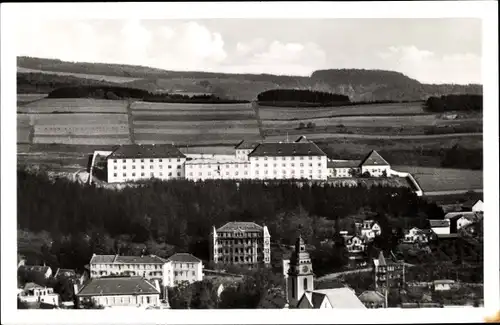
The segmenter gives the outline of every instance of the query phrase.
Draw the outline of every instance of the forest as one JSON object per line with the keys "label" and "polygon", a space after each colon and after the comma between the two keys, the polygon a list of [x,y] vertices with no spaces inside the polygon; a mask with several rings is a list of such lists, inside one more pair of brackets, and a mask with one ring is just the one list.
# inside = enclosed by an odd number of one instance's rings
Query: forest
{"label": "forest", "polygon": [[136,99],[148,102],[188,103],[243,103],[247,103],[247,101],[238,100],[222,99],[214,95],[205,94],[203,95],[195,95],[191,96],[179,94],[155,93],[140,89],[126,87],[112,86],[77,86],[73,87],[63,87],[53,90],[48,94],[48,98],[89,98],[114,100],[129,99]]}
{"label": "forest", "polygon": [[[383,187],[357,188],[308,185],[301,187],[286,182],[266,185],[258,182],[209,181],[202,183],[195,183],[183,180],[165,182],[153,181],[138,188],[127,188],[117,191],[87,185],[83,186],[64,179],[51,180],[43,173],[36,174],[20,169],[18,173],[18,229],[34,233],[46,232],[52,244],[43,246],[40,253],[56,267],[81,269],[93,252],[113,254],[119,251],[123,254],[130,253],[139,245],[148,252],[161,251],[165,254],[175,252],[190,252],[204,260],[208,259],[208,237],[212,226],[219,227],[230,221],[251,221],[268,226],[274,243],[292,244],[299,230],[310,243],[332,236],[331,222],[341,224],[343,228],[352,227],[355,219],[362,219],[367,211],[388,220],[404,220],[405,224],[398,224],[398,228],[416,226],[423,227],[428,216],[443,218],[443,211],[436,205],[418,197],[408,189]],[[33,239],[28,238],[26,251],[30,251]]]}
{"label": "forest", "polygon": [[80,78],[76,77],[39,73],[17,73],[17,94],[32,93],[38,93],[45,94],[62,87],[77,87],[75,86],[83,87],[92,85],[93,86],[113,86],[117,84],[101,80],[102,81]]}
{"label": "forest", "polygon": [[425,103],[426,110],[433,112],[462,111],[477,112],[482,112],[483,108],[483,96],[481,95],[461,94],[463,95],[449,95],[438,97],[429,97]]}
{"label": "forest", "polygon": [[259,102],[269,102],[284,102],[291,103],[289,102],[307,103],[327,105],[338,105],[350,103],[349,97],[345,95],[336,94],[325,92],[300,89],[274,89],[259,93],[257,97]]}

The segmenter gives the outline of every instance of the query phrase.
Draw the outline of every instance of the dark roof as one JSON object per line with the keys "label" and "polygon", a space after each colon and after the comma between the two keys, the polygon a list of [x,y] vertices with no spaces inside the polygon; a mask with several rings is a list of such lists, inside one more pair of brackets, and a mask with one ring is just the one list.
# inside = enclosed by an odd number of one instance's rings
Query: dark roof
{"label": "dark roof", "polygon": [[463,203],[462,206],[462,207],[466,208],[470,208],[471,209],[474,205],[480,201],[483,201],[479,199],[475,199],[477,200],[469,200]]}
{"label": "dark roof", "polygon": [[116,256],[117,255],[94,255],[91,259],[90,264],[108,264],[113,262]]}
{"label": "dark roof", "polygon": [[108,157],[108,159],[133,158],[185,158],[186,156],[180,152],[178,148],[171,144],[144,145],[133,144],[129,145],[121,145],[111,153]]}
{"label": "dark roof", "polygon": [[435,280],[432,282],[436,285],[437,284],[454,284],[455,282],[454,280],[446,279],[441,279],[439,280]]}
{"label": "dark roof", "polygon": [[254,149],[261,143],[256,142],[252,142],[243,140],[241,142],[236,145],[235,149],[245,150],[246,149]]}
{"label": "dark roof", "polygon": [[75,270],[71,269],[58,269],[55,274],[54,277],[65,276],[73,277],[77,275],[76,274]]}
{"label": "dark roof", "polygon": [[101,278],[91,278],[82,288],[77,295],[80,296],[113,295],[142,294],[160,294],[153,284],[141,277],[103,277]]}
{"label": "dark roof", "polygon": [[303,143],[305,142],[297,143],[293,142],[293,143],[284,142],[282,143],[263,143],[258,146],[248,155],[249,157],[268,156],[327,156],[315,143],[311,142]]}
{"label": "dark roof", "polygon": [[297,140],[294,141],[297,143],[308,143],[311,141],[307,140],[308,139],[304,136],[300,136]]}
{"label": "dark roof", "polygon": [[375,165],[380,166],[388,166],[389,164],[386,160],[381,157],[379,153],[374,150],[372,150],[361,162],[359,166],[371,166]]}
{"label": "dark roof", "polygon": [[176,253],[168,258],[167,261],[184,262],[188,263],[188,262],[192,263],[196,263],[201,262],[201,260],[191,254],[187,253]]}
{"label": "dark roof", "polygon": [[444,220],[429,220],[429,223],[432,228],[439,227],[449,227],[450,225],[450,221],[446,219]]}
{"label": "dark roof", "polygon": [[360,165],[360,161],[358,160],[349,160],[345,161],[328,161],[327,163],[327,167],[330,168],[355,168],[359,166]]}
{"label": "dark roof", "polygon": [[48,272],[47,271],[51,268],[49,266],[31,265],[25,265],[24,268],[29,271],[40,272],[44,274]]}
{"label": "dark roof", "polygon": [[231,232],[240,229],[244,231],[262,231],[263,227],[253,222],[229,222],[217,229],[217,232]]}

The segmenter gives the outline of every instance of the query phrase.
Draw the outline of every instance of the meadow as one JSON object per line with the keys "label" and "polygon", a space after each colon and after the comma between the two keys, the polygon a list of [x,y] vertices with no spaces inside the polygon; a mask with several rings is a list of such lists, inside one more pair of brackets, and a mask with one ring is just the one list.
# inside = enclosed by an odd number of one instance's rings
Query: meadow
{"label": "meadow", "polygon": [[83,98],[47,98],[32,102],[19,106],[17,110],[20,113],[34,113],[38,114],[55,113],[126,113],[128,102],[123,100],[103,100]]}
{"label": "meadow", "polygon": [[468,170],[460,169],[438,168],[420,167],[412,166],[393,166],[394,170],[411,173],[420,185],[424,192],[454,191],[457,190],[483,190],[483,171],[479,170]]}
{"label": "meadow", "polygon": [[38,94],[35,93],[31,94],[17,94],[17,104],[20,105],[28,103],[42,99],[46,97],[48,95],[46,94]]}
{"label": "meadow", "polygon": [[423,108],[423,102],[413,102],[411,103],[399,103],[373,104],[353,105],[333,107],[316,107],[312,108],[304,107],[285,107],[259,106],[259,113],[262,120],[307,120],[331,117],[347,116],[384,115],[412,115],[426,114]]}
{"label": "meadow", "polygon": [[174,143],[180,145],[210,145],[221,144],[234,145],[242,139],[254,140],[261,139],[257,120],[251,104],[188,104],[135,102],[131,106],[133,121],[134,136],[136,143]]}

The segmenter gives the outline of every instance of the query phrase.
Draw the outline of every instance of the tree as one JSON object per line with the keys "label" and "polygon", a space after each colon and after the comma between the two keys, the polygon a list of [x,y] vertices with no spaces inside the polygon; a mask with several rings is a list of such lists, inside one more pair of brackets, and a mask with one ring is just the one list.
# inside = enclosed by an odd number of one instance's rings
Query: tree
{"label": "tree", "polygon": [[300,122],[299,125],[298,129],[300,130],[305,128],[305,124],[302,122]]}

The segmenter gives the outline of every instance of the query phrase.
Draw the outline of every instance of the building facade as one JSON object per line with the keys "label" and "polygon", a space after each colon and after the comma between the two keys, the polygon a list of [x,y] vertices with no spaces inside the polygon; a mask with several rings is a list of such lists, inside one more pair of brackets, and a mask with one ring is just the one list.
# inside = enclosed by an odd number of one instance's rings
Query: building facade
{"label": "building facade", "polygon": [[190,254],[186,253],[178,253],[171,256],[167,259],[166,268],[166,273],[164,277],[165,280],[164,285],[171,287],[175,287],[183,282],[192,283],[202,281],[204,276],[203,269],[203,265],[201,260]]}
{"label": "building facade", "polygon": [[258,225],[252,222],[230,222],[217,229],[213,226],[213,230],[210,236],[210,250],[211,260],[216,263],[246,265],[250,266],[260,264],[270,265],[271,260],[270,241],[271,237],[267,227]]}
{"label": "building facade", "polygon": [[360,162],[355,160],[329,160],[327,166],[328,164],[328,174],[330,178],[348,178],[353,177],[356,173],[360,171],[360,167],[359,166]]}
{"label": "building facade", "polygon": [[362,174],[367,173],[374,177],[389,176],[391,171],[390,164],[379,154],[373,149],[361,162],[359,166]]}
{"label": "building facade", "polygon": [[251,179],[250,163],[248,160],[238,159],[219,159],[215,158],[213,159],[195,159],[186,161],[185,166],[185,171],[186,179],[194,181],[202,181],[210,179],[223,179],[227,180],[234,179]]}
{"label": "building facade", "polygon": [[404,282],[404,262],[396,261],[390,259],[386,259],[381,251],[378,258],[373,260],[373,270],[374,286],[376,290],[381,289],[396,288],[401,286]]}
{"label": "building facade", "polygon": [[153,283],[141,277],[105,277],[101,278],[92,278],[81,287],[75,284],[76,308],[81,308],[86,304],[92,303],[107,308],[111,307],[126,306],[148,307],[160,305],[160,290],[158,282]]}
{"label": "building facade", "polygon": [[175,146],[168,144],[161,144],[159,145],[124,145],[120,146],[107,157],[107,173],[108,183],[120,183],[132,181],[147,180],[152,178],[161,180],[182,179],[185,177],[184,173],[186,157]]}
{"label": "building facade", "polygon": [[274,179],[281,180],[305,179],[312,180],[326,180],[328,176],[327,169],[327,156],[317,145],[311,142],[286,142],[282,143],[263,143],[259,145],[248,155],[250,163],[251,175],[251,179],[270,180]]}
{"label": "building facade", "polygon": [[22,292],[18,296],[20,301],[27,303],[34,303],[38,302],[47,304],[55,306],[58,306],[60,302],[60,298],[58,294],[54,293],[53,288],[46,287],[38,285],[34,283],[27,283],[24,288]]}
{"label": "building facade", "polygon": [[358,236],[354,236],[346,235],[348,236],[344,236],[344,242],[348,252],[351,253],[357,253],[365,251],[366,247],[366,246],[362,238]]}
{"label": "building facade", "polygon": [[370,240],[381,234],[381,228],[379,224],[373,220],[365,220],[361,223],[355,223],[355,225],[358,235],[367,239]]}
{"label": "building facade", "polygon": [[438,220],[429,220],[430,227],[435,234],[438,235],[449,235],[450,233],[450,229],[451,223],[449,219],[440,220],[442,219]]}

